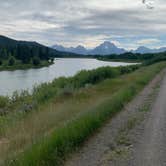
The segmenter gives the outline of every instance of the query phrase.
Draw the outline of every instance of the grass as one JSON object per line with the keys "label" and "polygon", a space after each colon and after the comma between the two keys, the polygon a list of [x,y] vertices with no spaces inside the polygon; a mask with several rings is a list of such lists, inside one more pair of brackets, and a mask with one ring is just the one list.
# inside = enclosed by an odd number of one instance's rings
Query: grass
{"label": "grass", "polygon": [[[166,64],[164,62],[145,67],[143,67],[129,74],[122,75],[118,75],[118,77],[104,80],[105,79],[95,82],[96,85],[93,85],[79,89],[77,85],[74,93],[64,93],[59,96],[52,94],[49,100],[43,104],[39,104],[37,108],[33,108],[34,110],[27,113],[22,113],[14,112],[0,118],[0,165],[16,165],[33,166],[62,165],[62,164],[68,153],[73,151],[82,144],[85,140],[108,120],[121,110],[127,102],[128,102],[152,79],[158,72],[164,68]],[[54,83],[48,86],[48,87],[55,86]],[[41,98],[40,103],[43,102],[43,98]],[[14,98],[17,102],[17,97]],[[45,84],[44,87],[47,87]]]}
{"label": "grass", "polygon": [[115,68],[109,67],[102,67],[97,69],[91,70],[88,71],[84,70],[80,72],[73,77],[68,77],[70,78],[63,77],[56,79],[51,83],[45,83],[38,86],[34,88],[33,92],[31,95],[28,91],[24,91],[20,93],[15,92],[10,99],[6,97],[1,99],[0,100],[6,100],[7,105],[3,105],[5,111],[1,110],[1,114],[5,114],[14,110],[22,110],[22,112],[28,112],[35,108],[36,110],[36,106],[41,105],[44,103],[46,103],[50,100],[57,98],[55,97],[63,96],[63,98],[67,98],[66,97],[71,95],[76,91],[77,91],[82,88],[87,88],[102,81],[106,79],[114,78],[127,73],[134,71],[140,67],[139,65],[133,65],[135,66],[119,67]]}
{"label": "grass", "polygon": [[134,88],[130,87],[123,89],[123,91],[120,91],[114,95],[109,99],[105,101],[100,105],[93,109],[89,111],[80,117],[75,120],[72,121],[66,125],[62,128],[55,130],[51,136],[41,141],[30,148],[30,150],[27,150],[23,155],[16,165],[35,165],[61,165],[63,161],[63,156],[72,150],[73,150],[78,146],[85,140],[96,130],[100,127],[102,126],[103,122],[104,122],[110,118],[116,113],[122,109],[125,103],[129,101],[134,94],[135,92]]}

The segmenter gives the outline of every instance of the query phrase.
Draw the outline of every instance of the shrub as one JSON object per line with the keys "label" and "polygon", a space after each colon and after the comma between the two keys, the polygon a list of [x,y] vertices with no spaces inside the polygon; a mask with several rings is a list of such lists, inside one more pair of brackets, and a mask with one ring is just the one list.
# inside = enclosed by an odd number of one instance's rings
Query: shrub
{"label": "shrub", "polygon": [[9,98],[7,97],[0,96],[0,108],[3,108],[7,106],[9,101]]}

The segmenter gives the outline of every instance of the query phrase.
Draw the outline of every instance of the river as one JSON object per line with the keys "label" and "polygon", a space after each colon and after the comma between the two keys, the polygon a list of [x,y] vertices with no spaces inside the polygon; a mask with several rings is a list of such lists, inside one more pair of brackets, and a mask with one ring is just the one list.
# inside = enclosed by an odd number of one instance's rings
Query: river
{"label": "river", "polygon": [[0,74],[0,95],[7,96],[11,96],[15,90],[19,92],[23,90],[32,90],[34,86],[41,84],[41,83],[50,82],[54,79],[63,76],[69,77],[74,75],[78,72],[85,69],[87,70],[94,69],[104,66],[110,66],[114,67],[119,66],[124,66],[131,65],[131,63],[117,62],[110,62],[100,61],[95,59],[91,59],[71,58],[57,58],[59,59],[55,59],[55,63],[51,66],[38,69],[14,70],[16,71],[1,71]]}

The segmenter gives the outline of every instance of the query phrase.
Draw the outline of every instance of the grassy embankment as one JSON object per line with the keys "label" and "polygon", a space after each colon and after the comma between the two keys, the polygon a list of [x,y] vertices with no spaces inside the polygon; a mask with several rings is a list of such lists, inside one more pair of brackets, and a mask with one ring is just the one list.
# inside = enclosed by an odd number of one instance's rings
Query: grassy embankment
{"label": "grassy embankment", "polygon": [[124,68],[113,69],[107,68],[99,69],[92,72],[83,72],[72,78],[61,78],[51,84],[44,84],[34,90],[33,96],[25,94],[21,97],[14,97],[14,103],[7,104],[6,99],[4,99],[4,104],[0,107],[8,109],[13,108],[17,109],[20,104],[28,101],[28,103],[35,102],[33,109],[27,113],[13,112],[0,118],[0,124],[1,128],[0,133],[0,164],[6,162],[5,165],[35,166],[40,165],[40,166],[51,165],[61,165],[66,155],[74,150],[79,146],[94,132],[116,113],[120,111],[126,103],[130,101],[160,70],[166,66],[165,62],[154,64],[154,65],[143,67],[129,74],[124,74],[132,71],[134,69]]}

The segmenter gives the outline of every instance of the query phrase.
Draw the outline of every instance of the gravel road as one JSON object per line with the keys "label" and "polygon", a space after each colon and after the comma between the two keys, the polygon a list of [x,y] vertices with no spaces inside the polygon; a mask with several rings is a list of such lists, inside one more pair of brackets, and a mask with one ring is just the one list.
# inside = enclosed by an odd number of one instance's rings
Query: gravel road
{"label": "gravel road", "polygon": [[155,102],[154,103],[152,108],[151,113],[145,125],[144,130],[142,137],[139,142],[136,146],[134,156],[133,154],[133,159],[135,159],[130,164],[130,165],[141,166],[166,166],[166,73],[161,84],[160,90]]}
{"label": "gravel road", "polygon": [[65,166],[166,166],[166,70],[164,70],[150,82],[139,95],[125,107],[123,111],[118,114],[112,119],[91,138],[87,141],[79,151],[71,155],[67,161],[65,162]]}

